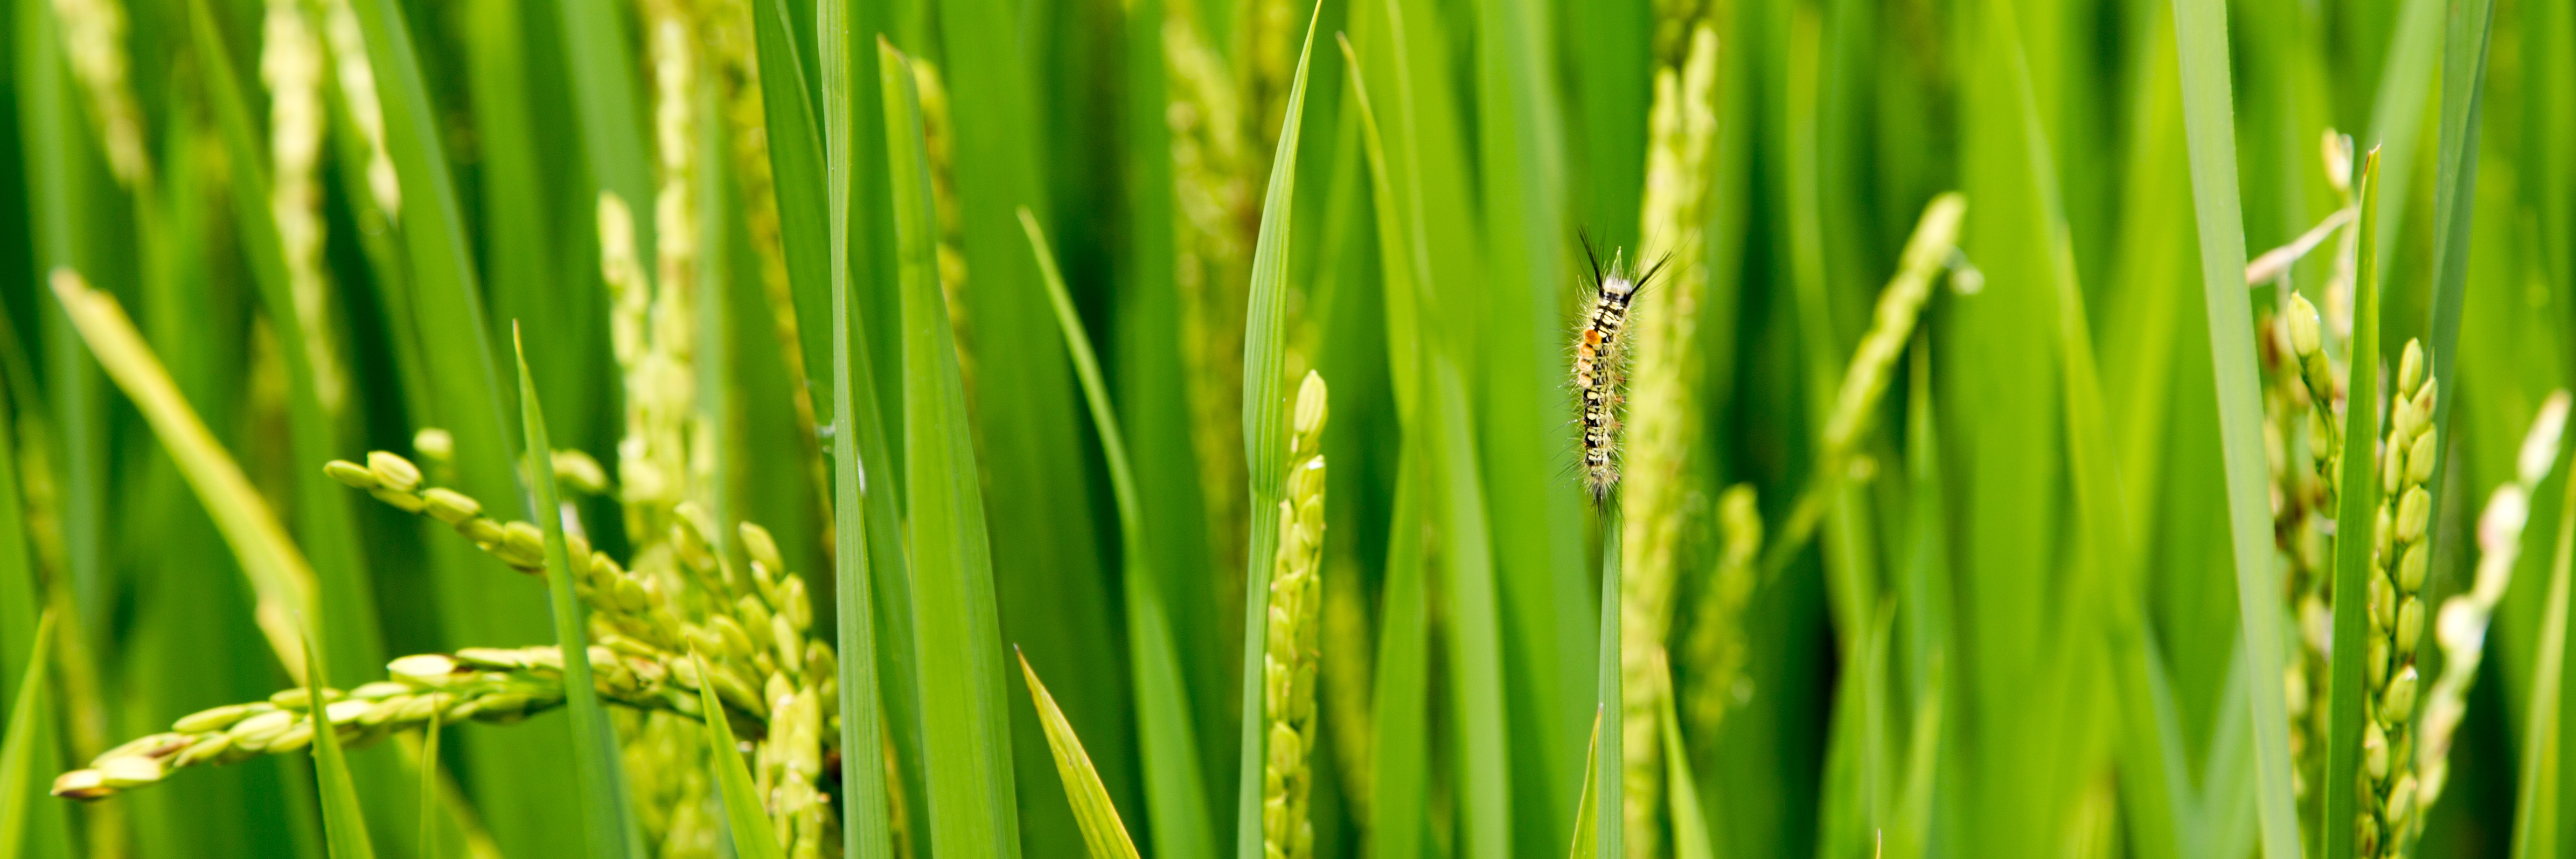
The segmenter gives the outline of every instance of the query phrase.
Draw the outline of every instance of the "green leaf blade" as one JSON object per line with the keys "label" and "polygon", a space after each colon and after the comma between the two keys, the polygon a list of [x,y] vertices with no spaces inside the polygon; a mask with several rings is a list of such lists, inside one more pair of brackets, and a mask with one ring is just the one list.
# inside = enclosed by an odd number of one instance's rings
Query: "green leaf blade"
{"label": "green leaf blade", "polygon": [[572,723],[577,791],[573,798],[579,807],[588,855],[596,859],[633,859],[642,855],[640,839],[626,799],[629,793],[619,768],[619,744],[596,692],[583,619],[584,611],[571,583],[575,573],[565,535],[546,425],[522,338],[514,328],[525,450],[529,451],[526,469],[544,539],[549,593],[557,643],[564,663],[564,685]]}
{"label": "green leaf blade", "polygon": [[[1268,575],[1278,538],[1278,520],[1270,514],[1280,502],[1287,454],[1286,306],[1290,235],[1302,117],[1315,28],[1322,9],[1318,3],[1301,48],[1264,197],[1251,270],[1251,287],[1245,339],[1242,417],[1251,490],[1251,527],[1244,585],[1245,600],[1241,714],[1262,713],[1262,661],[1266,636]],[[1263,846],[1262,775],[1267,746],[1261,720],[1248,715],[1241,720],[1241,762],[1237,799],[1237,859],[1261,859]]]}
{"label": "green leaf blade", "polygon": [[[1149,826],[1160,852],[1176,856],[1213,856],[1214,852],[1195,726],[1190,712],[1185,678],[1170,625],[1171,612],[1160,579],[1150,564],[1153,558],[1143,506],[1122,430],[1096,357],[1053,254],[1034,214],[1024,206],[1018,213],[1031,245],[1103,447],[1119,515],[1123,556],[1128,564],[1123,574],[1142,749],[1145,763]],[[1070,729],[1023,659],[1022,665],[1062,770],[1067,765],[1066,742],[1081,750]],[[1067,788],[1097,859],[1104,859],[1094,819],[1083,814],[1085,802],[1109,803],[1105,787],[1094,800],[1080,792],[1067,771]],[[1090,772],[1088,756],[1082,756],[1083,770]]]}
{"label": "green leaf blade", "polygon": [[2247,653],[2261,843],[2265,859],[2295,859],[2301,855],[2284,692],[2275,678],[2282,676],[2282,653],[2265,643],[2281,640],[2266,464],[2251,306],[2244,281],[2245,247],[2238,187],[2225,7],[2219,0],[2174,0],[2186,133],[2214,370],[2216,375],[2232,554],[2236,570],[2239,611]]}
{"label": "green leaf blade", "polygon": [[[783,853],[773,834],[771,821],[763,809],[761,795],[734,741],[725,707],[715,694],[711,683],[701,683],[698,690],[702,735],[708,747],[735,854],[742,859],[782,859]],[[700,677],[710,676],[702,656],[693,650],[690,657],[697,664]]]}
{"label": "green leaf blade", "polygon": [[1007,713],[1004,709],[1000,630],[986,525],[952,332],[937,278],[936,217],[919,101],[908,58],[880,38],[879,72],[885,98],[888,152],[901,276],[904,429],[915,604],[913,608],[931,845],[941,856],[1012,859],[1020,850]]}
{"label": "green leaf blade", "polygon": [[[2369,611],[2365,587],[2372,571],[2374,540],[2369,529],[2380,500],[2377,454],[2379,418],[2376,402],[2380,311],[2380,268],[2375,251],[2380,220],[2379,152],[2371,151],[2359,177],[2360,235],[2347,389],[2351,392],[2344,431],[2341,474],[2333,573],[2334,579],[2333,641],[2330,665],[2326,784],[2353,784],[2361,763],[2364,704],[2370,693],[2364,683]],[[2350,825],[2323,825],[2323,857],[2352,856],[2356,829]],[[2326,790],[2323,821],[2349,821],[2355,818],[2355,791]]]}
{"label": "green leaf blade", "polygon": [[1042,722],[1046,736],[1083,837],[1092,859],[1139,859],[1139,855],[1087,753],[1062,712],[1023,656],[1019,663]]}
{"label": "green leaf blade", "polygon": [[[40,754],[37,743],[51,744],[53,737],[45,692],[46,658],[27,658],[22,678],[14,689],[5,736],[0,736],[0,852],[16,857],[26,845],[29,806],[33,798],[45,794],[33,783],[37,758],[53,759],[51,751]],[[40,615],[28,654],[46,654],[55,624],[51,612]]]}

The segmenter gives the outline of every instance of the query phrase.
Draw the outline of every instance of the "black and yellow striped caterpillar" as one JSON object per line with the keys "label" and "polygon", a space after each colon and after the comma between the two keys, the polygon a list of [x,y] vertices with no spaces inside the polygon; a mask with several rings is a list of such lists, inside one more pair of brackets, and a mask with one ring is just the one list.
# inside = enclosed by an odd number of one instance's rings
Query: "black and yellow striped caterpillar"
{"label": "black and yellow striped caterpillar", "polygon": [[1579,398],[1581,468],[1586,491],[1597,505],[1606,503],[1618,480],[1618,434],[1625,379],[1624,331],[1632,302],[1663,267],[1662,259],[1639,275],[1630,268],[1622,252],[1616,252],[1605,268],[1587,238],[1583,245],[1591,268],[1593,296],[1573,339],[1572,380]]}

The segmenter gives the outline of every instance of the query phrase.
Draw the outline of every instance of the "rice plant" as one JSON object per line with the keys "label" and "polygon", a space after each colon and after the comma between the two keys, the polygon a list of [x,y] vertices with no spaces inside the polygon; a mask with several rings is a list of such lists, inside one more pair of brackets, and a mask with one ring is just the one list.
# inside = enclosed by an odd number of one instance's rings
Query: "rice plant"
{"label": "rice plant", "polygon": [[2576,502],[2565,432],[2576,362],[2576,8],[2564,0],[1469,0],[13,0],[0,141],[0,502],[0,857],[1021,857],[1294,859],[2562,856]]}

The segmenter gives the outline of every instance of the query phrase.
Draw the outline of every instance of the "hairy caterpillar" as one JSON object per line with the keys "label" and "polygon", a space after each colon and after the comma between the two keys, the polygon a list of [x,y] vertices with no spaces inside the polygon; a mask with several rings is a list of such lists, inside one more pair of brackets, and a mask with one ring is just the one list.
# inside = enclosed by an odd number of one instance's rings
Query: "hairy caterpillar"
{"label": "hairy caterpillar", "polygon": [[1632,270],[1621,252],[1616,252],[1605,269],[1587,238],[1583,244],[1591,268],[1593,297],[1574,336],[1572,378],[1579,400],[1581,466],[1585,488],[1597,506],[1606,503],[1618,480],[1619,411],[1623,401],[1625,361],[1623,336],[1631,303],[1670,258],[1660,260],[1640,274]]}

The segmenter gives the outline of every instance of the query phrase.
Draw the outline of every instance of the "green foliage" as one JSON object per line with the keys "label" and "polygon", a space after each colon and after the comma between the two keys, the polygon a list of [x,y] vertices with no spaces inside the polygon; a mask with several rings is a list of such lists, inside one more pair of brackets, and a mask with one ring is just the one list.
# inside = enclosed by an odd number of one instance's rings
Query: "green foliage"
{"label": "green foliage", "polygon": [[[2097,847],[2128,855],[2342,859],[2375,845],[2350,825],[2394,796],[2368,737],[2392,735],[2450,782],[2380,844],[2410,856],[2562,856],[2572,494],[2516,467],[2523,430],[2576,374],[2575,16],[2563,0],[2335,2],[1908,0],[549,0],[14,0],[1,206],[0,546],[0,856],[1005,857],[1291,855],[1263,834],[1311,830],[1317,858],[2040,856]],[[1632,448],[1630,496],[1587,508],[1577,477],[1570,323],[1594,307],[1593,261],[1661,259],[1674,263],[1628,310],[1656,345],[1604,362]],[[2420,617],[2421,677],[2463,666],[2446,724],[2372,675],[2374,514],[2411,485],[2426,489],[2422,610],[2472,596],[2490,627]],[[1271,614],[1295,378],[1331,378],[1330,473],[1314,616]],[[2375,451],[2387,422],[2440,439],[2422,476]],[[2381,402],[2406,372],[2440,391],[2430,416]]]}

